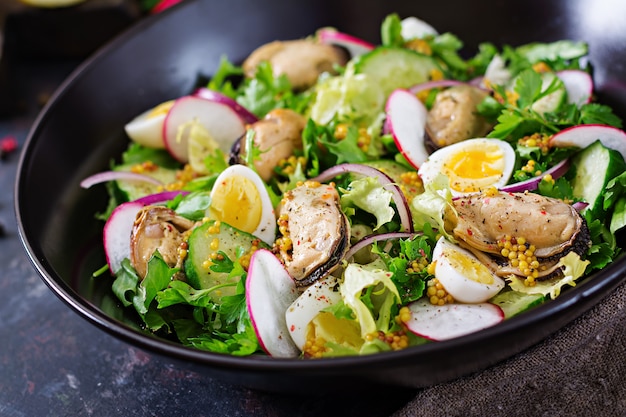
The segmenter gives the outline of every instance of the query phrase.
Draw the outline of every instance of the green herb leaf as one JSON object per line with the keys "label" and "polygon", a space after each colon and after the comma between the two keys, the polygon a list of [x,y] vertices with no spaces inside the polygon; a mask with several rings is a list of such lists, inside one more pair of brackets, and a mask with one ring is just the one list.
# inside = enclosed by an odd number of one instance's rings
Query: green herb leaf
{"label": "green herb leaf", "polygon": [[397,14],[389,14],[383,21],[381,28],[381,37],[382,45],[387,46],[403,46],[404,40],[401,33],[402,29],[401,20]]}

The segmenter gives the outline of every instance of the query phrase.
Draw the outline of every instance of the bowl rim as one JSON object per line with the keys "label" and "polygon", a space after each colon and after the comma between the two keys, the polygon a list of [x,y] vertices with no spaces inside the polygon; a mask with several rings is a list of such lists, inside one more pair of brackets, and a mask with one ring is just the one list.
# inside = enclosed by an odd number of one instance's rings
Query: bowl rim
{"label": "bowl rim", "polygon": [[[82,297],[56,273],[38,248],[32,245],[29,232],[24,225],[21,201],[23,183],[28,174],[27,168],[41,131],[70,87],[97,63],[114,52],[117,46],[137,36],[145,29],[156,24],[167,15],[200,2],[200,0],[186,0],[157,15],[146,17],[110,41],[81,63],[59,86],[37,116],[28,134],[18,163],[14,189],[14,210],[17,222],[19,238],[38,274],[55,295],[84,319],[110,334],[139,347],[165,356],[204,364],[219,368],[266,371],[287,371],[302,370],[320,373],[328,370],[337,371],[361,368],[366,365],[397,363],[422,357],[445,355],[468,346],[477,346],[538,325],[557,315],[565,317],[568,324],[592,307],[623,282],[626,259],[623,254],[607,267],[594,273],[591,277],[564,292],[560,296],[521,315],[506,320],[496,326],[457,338],[408,348],[398,351],[377,353],[372,355],[323,358],[312,361],[293,358],[275,358],[259,355],[244,357],[208,352],[188,347],[143,333],[109,316]],[[518,350],[516,354],[544,339],[558,330],[544,325],[546,331]],[[496,362],[512,356],[508,354],[500,358]]]}

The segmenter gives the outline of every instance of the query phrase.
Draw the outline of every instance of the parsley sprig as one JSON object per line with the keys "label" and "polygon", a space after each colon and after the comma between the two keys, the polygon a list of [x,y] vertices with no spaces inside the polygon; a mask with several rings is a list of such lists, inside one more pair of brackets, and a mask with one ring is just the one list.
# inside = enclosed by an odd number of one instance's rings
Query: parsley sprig
{"label": "parsley sprig", "polygon": [[[621,128],[622,122],[620,118],[614,114],[610,107],[596,103],[588,103],[579,107],[575,104],[563,103],[553,111],[542,113],[533,108],[533,104],[565,87],[556,76],[545,88],[541,74],[529,68],[517,74],[512,92],[502,85],[494,85],[495,96],[503,98],[499,101],[493,97],[487,97],[478,107],[479,112],[484,116],[497,121],[492,132],[489,133],[489,137],[512,141],[534,133],[549,134],[554,134],[565,128],[586,123],[597,123],[606,124]],[[517,98],[514,100],[505,100],[512,96]]]}

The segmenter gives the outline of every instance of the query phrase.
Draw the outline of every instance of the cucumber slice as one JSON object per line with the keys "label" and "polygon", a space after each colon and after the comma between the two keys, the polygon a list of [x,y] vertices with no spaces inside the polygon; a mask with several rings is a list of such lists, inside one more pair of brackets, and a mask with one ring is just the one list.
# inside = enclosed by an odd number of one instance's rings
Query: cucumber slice
{"label": "cucumber slice", "polygon": [[[240,255],[250,257],[252,248],[269,248],[269,246],[253,235],[239,230],[223,222],[216,226],[216,221],[210,220],[194,229],[188,240],[188,254],[184,264],[184,268],[189,285],[197,289],[208,289],[218,285],[238,282],[239,277],[230,277],[229,273],[212,271],[209,266],[211,265],[211,254],[223,251],[234,263]],[[222,296],[235,294],[236,286],[224,286],[215,291],[214,299],[219,300]]]}
{"label": "cucumber slice", "polygon": [[576,167],[576,176],[572,181],[573,195],[589,204],[584,210],[589,211],[595,217],[599,217],[603,210],[603,197],[606,186],[611,179],[625,171],[626,171],[626,163],[621,155],[618,151],[605,147],[599,139],[573,156],[572,161],[573,166]]}
{"label": "cucumber slice", "polygon": [[391,178],[397,182],[402,174],[410,171],[409,168],[397,162],[390,160],[374,160],[362,163],[377,169],[391,177]]}
{"label": "cucumber slice", "polygon": [[519,314],[543,303],[544,299],[544,295],[540,294],[529,294],[511,290],[501,292],[488,301],[497,305],[502,309],[506,320],[507,319]]}
{"label": "cucumber slice", "polygon": [[[145,182],[118,180],[116,182],[118,187],[127,198],[129,202],[150,194],[154,194],[163,190],[157,185]],[[176,170],[158,166],[155,170],[143,172],[143,173],[160,181],[164,184],[167,184],[176,181]],[[116,171],[130,171],[133,165],[120,165],[115,168]]]}
{"label": "cucumber slice", "polygon": [[430,80],[433,71],[441,71],[440,67],[432,57],[407,49],[395,47],[378,47],[370,52],[361,56],[355,64],[355,72],[360,73],[367,74],[368,78],[382,88],[386,97],[394,90],[400,88],[409,88],[415,85]]}
{"label": "cucumber slice", "polygon": [[423,192],[423,186],[420,184],[406,184],[401,175],[412,171],[415,172],[415,171],[397,162],[390,160],[375,160],[373,161],[364,162],[364,164],[378,169],[390,177],[395,183],[399,185],[409,202],[414,197]]}
{"label": "cucumber slice", "polygon": [[556,82],[559,86],[555,91],[533,103],[531,107],[533,110],[541,114],[557,111],[566,101],[567,97],[567,91],[563,82],[559,79],[555,73],[547,72],[542,74],[542,91],[548,88],[552,82]]}

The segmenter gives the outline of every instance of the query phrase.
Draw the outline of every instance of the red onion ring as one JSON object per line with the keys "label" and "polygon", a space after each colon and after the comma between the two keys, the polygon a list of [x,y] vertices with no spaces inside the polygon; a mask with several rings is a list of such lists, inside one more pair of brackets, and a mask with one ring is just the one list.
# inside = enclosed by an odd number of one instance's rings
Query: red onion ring
{"label": "red onion ring", "polygon": [[159,193],[152,194],[133,200],[136,202],[144,205],[144,206],[161,203],[171,200],[175,198],[179,195],[186,195],[190,193],[188,191],[178,190],[173,191],[167,191]]}
{"label": "red onion ring", "polygon": [[568,158],[566,158],[555,165],[540,175],[527,180],[507,185],[501,188],[500,191],[507,192],[515,192],[532,191],[537,189],[539,182],[547,175],[551,175],[555,179],[559,178],[566,173],[569,168],[570,162]]}
{"label": "red onion ring", "polygon": [[346,253],[345,259],[349,259],[357,252],[364,247],[379,241],[397,239],[411,238],[415,236],[420,235],[422,233],[400,232],[392,232],[388,233],[375,234],[369,235],[363,238],[356,243],[351,246]]}
{"label": "red onion ring", "polygon": [[404,195],[397,184],[389,176],[378,169],[366,165],[349,163],[344,163],[330,168],[324,171],[317,176],[311,179],[312,181],[325,182],[339,175],[347,173],[353,173],[369,177],[373,177],[377,178],[383,187],[392,193],[392,197],[397,209],[403,231],[408,232],[413,232],[413,222],[408,203]]}
{"label": "red onion ring", "polygon": [[590,204],[586,202],[576,202],[572,204],[572,206],[576,211],[580,213],[583,210]]}
{"label": "red onion ring", "polygon": [[114,180],[122,180],[146,182],[156,185],[164,185],[161,181],[147,175],[143,174],[126,171],[104,171],[90,176],[84,179],[80,183],[81,188],[89,188],[94,185],[97,184]]}

